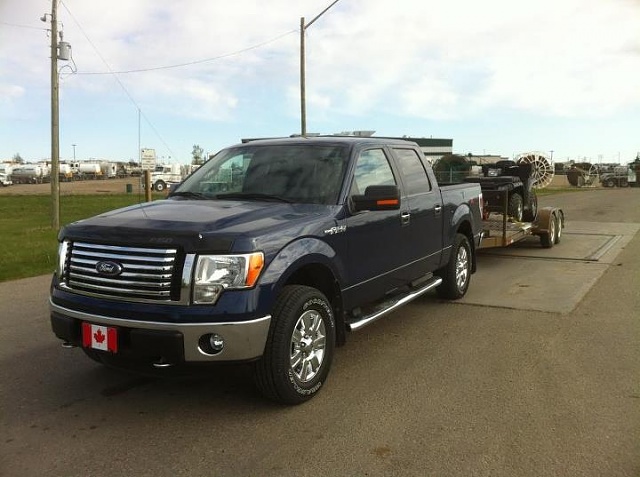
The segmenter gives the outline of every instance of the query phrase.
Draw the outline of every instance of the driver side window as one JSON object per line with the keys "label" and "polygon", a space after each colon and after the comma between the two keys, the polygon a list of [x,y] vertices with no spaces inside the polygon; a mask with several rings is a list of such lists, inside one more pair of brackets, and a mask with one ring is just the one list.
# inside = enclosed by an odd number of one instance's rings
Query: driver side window
{"label": "driver side window", "polygon": [[357,160],[354,178],[351,188],[350,195],[360,195],[365,193],[367,187],[374,185],[395,185],[397,184],[390,165],[386,156],[382,149],[369,149],[361,152]]}

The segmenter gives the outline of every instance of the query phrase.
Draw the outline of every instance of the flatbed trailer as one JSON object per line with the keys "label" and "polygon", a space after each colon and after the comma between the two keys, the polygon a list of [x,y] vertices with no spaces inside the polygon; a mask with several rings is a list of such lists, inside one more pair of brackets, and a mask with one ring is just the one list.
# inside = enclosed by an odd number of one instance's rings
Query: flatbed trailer
{"label": "flatbed trailer", "polygon": [[533,235],[539,236],[542,248],[550,248],[559,243],[565,223],[564,212],[559,207],[545,207],[538,210],[534,222],[518,222],[510,220],[508,213],[508,203],[505,194],[504,205],[502,213],[486,216],[483,221],[483,233],[479,249],[502,247],[506,247]]}

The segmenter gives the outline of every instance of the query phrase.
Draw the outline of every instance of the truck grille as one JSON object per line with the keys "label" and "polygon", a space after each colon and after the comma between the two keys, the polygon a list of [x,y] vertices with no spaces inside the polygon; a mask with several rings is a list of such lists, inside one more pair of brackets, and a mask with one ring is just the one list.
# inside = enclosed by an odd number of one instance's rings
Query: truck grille
{"label": "truck grille", "polygon": [[78,293],[97,296],[101,296],[130,301],[163,302],[180,299],[180,283],[174,286],[178,256],[178,249],[167,249],[114,246],[79,242],[74,242],[69,244],[64,262],[64,282],[68,288]]}

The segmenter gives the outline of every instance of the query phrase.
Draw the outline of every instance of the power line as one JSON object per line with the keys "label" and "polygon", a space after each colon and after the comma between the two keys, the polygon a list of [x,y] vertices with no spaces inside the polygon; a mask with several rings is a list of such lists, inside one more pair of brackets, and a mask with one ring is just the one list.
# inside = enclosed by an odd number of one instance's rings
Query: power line
{"label": "power line", "polygon": [[29,29],[40,30],[44,31],[48,29],[47,28],[37,27],[25,25],[16,24],[2,21],[0,21],[0,24],[19,28]]}
{"label": "power line", "polygon": [[60,2],[76,24],[84,36],[98,56],[109,70],[109,74],[113,75],[115,79],[130,100],[136,107],[145,120],[152,129],[163,144],[173,157],[177,157],[170,147],[158,132],[146,115],[143,113],[141,108],[118,77],[116,72],[113,71],[106,60],[89,37],[82,26],[62,0]]}
{"label": "power line", "polygon": [[258,44],[233,52],[213,57],[176,64],[154,67],[131,70],[100,72],[81,72],[76,74],[83,75],[94,75],[117,74],[125,74],[145,72],[161,70],[171,69],[194,65],[218,60],[242,54],[262,47],[277,41],[286,36],[299,31],[297,30],[291,30],[276,37]]}

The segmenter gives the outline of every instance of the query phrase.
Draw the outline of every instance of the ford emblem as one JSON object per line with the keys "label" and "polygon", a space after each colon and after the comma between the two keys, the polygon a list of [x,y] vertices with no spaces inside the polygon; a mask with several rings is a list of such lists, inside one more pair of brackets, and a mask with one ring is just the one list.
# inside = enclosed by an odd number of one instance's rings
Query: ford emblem
{"label": "ford emblem", "polygon": [[96,264],[96,270],[100,275],[110,277],[115,277],[119,275],[123,272],[123,268],[121,264],[111,261],[101,261]]}

